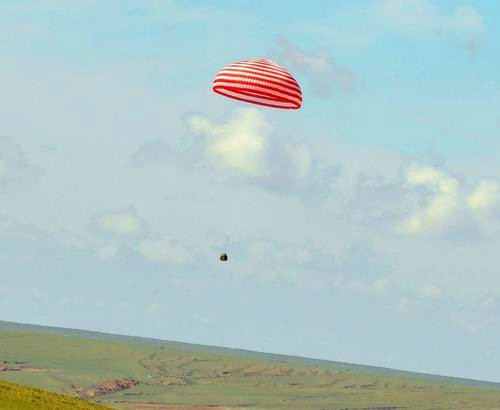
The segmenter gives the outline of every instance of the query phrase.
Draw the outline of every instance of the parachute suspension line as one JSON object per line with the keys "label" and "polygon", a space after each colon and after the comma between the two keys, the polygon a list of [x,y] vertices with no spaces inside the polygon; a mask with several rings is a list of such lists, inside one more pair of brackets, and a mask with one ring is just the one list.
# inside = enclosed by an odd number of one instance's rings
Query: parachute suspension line
{"label": "parachute suspension line", "polygon": [[[219,251],[221,255],[226,254],[226,257],[230,255],[233,250],[233,243],[239,236],[236,230],[240,224],[239,224],[246,214],[236,207],[235,202],[231,203],[225,203],[223,206],[219,207],[220,219],[222,222],[222,228],[220,232],[219,241],[220,250]],[[228,259],[220,259],[224,261]]]}
{"label": "parachute suspension line", "polygon": [[225,232],[225,239],[223,243],[223,251],[225,252],[229,252],[231,247],[231,243],[235,226],[233,217],[229,218],[228,219],[228,224],[227,228]]}
{"label": "parachute suspension line", "polygon": [[217,238],[216,243],[219,260],[223,262],[228,260],[228,256],[230,253],[230,247],[232,235],[234,228],[234,217],[235,213],[233,209],[234,205],[227,201],[220,202],[216,201],[215,204],[215,208],[213,213],[214,221],[216,224],[214,231]]}
{"label": "parachute suspension line", "polygon": [[219,259],[221,262],[225,262],[228,261],[228,256],[230,239],[230,233],[226,233],[226,238],[220,253]]}

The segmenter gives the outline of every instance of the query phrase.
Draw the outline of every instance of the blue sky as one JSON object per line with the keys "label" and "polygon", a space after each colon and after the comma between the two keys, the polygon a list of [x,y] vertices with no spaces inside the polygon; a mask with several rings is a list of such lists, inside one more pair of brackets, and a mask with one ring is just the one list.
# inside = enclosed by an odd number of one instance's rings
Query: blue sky
{"label": "blue sky", "polygon": [[[500,168],[498,161],[500,130],[500,96],[499,3],[483,1],[471,2],[392,0],[290,3],[203,1],[47,1],[0,1],[1,53],[0,66],[0,319],[219,345],[498,381],[500,324]],[[294,74],[302,87],[304,103],[299,111],[282,111],[251,106],[213,94],[210,83],[219,69],[236,60],[254,57],[270,57]],[[217,258],[220,251],[228,250],[230,261],[222,265]]]}

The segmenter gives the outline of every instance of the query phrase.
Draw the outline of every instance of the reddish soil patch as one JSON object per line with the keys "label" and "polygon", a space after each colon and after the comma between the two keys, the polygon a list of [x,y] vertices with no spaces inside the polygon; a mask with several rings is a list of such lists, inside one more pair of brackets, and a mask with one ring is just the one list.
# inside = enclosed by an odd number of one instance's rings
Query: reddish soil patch
{"label": "reddish soil patch", "polygon": [[139,382],[135,380],[131,379],[118,379],[116,380],[108,381],[96,386],[88,388],[83,387],[75,385],[70,386],[79,394],[83,396],[92,398],[103,395],[120,391],[128,389],[135,386],[139,384]]}

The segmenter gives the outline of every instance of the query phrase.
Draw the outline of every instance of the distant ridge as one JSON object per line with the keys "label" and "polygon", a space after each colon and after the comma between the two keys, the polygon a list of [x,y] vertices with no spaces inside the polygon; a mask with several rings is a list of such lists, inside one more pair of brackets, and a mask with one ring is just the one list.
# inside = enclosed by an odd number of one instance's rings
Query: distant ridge
{"label": "distant ridge", "polygon": [[37,325],[4,321],[0,320],[0,330],[24,331],[63,336],[68,336],[94,340],[109,341],[115,341],[145,346],[163,346],[184,351],[213,353],[285,363],[301,364],[325,368],[345,369],[353,372],[416,379],[424,381],[459,385],[471,387],[500,390],[500,383],[471,379],[392,369],[383,367],[362,365],[350,363],[308,358],[298,356],[259,352],[241,349],[172,341],[134,336],[122,335],[78,329]]}

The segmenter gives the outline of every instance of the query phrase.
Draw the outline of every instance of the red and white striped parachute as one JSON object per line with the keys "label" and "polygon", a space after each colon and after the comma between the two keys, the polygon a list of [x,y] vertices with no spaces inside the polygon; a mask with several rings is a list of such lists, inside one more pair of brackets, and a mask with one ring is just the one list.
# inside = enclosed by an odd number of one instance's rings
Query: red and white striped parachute
{"label": "red and white striped parachute", "polygon": [[271,60],[265,59],[252,59],[233,63],[223,68],[216,76],[213,82],[213,91],[227,97],[242,101],[265,106],[284,109],[299,109],[302,104],[302,95],[300,87],[297,82],[289,72]]}

